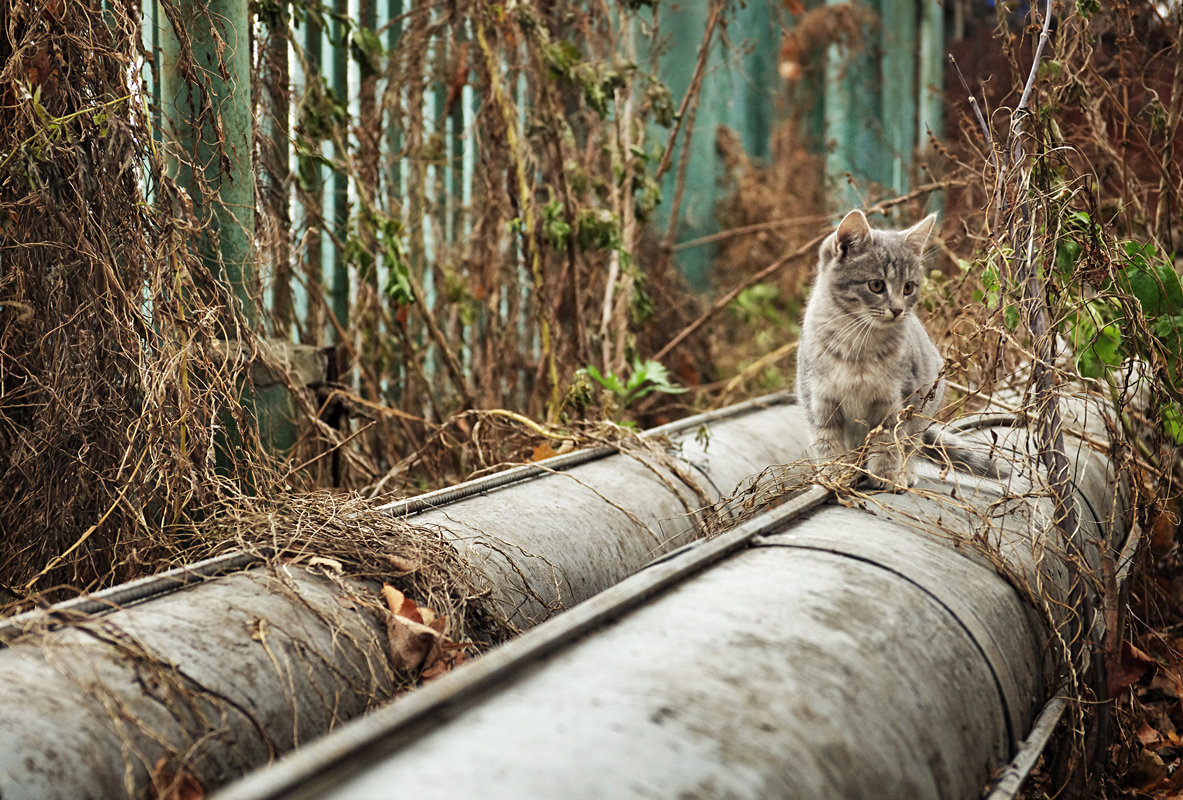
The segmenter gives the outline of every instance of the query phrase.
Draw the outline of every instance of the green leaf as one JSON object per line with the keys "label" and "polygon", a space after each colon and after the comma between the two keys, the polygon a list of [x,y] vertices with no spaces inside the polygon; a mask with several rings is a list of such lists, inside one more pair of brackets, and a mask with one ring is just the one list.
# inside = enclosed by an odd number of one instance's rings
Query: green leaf
{"label": "green leaf", "polygon": [[1061,276],[1068,280],[1073,273],[1076,265],[1079,260],[1082,249],[1081,245],[1073,239],[1065,238],[1059,242],[1056,253],[1056,267]]}
{"label": "green leaf", "polygon": [[359,65],[360,74],[362,78],[374,76],[380,73],[380,62],[387,52],[380,37],[375,31],[362,27],[357,27],[352,30],[350,41],[350,49],[353,56]]}
{"label": "green leaf", "polygon": [[1170,403],[1164,405],[1162,409],[1163,424],[1165,433],[1171,437],[1178,444],[1183,444],[1183,410],[1178,403]]}
{"label": "green leaf", "polygon": [[550,69],[560,76],[566,77],[570,75],[571,70],[582,61],[582,54],[575,44],[566,40],[555,43],[545,43],[540,50],[544,60]]}
{"label": "green leaf", "polygon": [[1004,321],[1008,330],[1016,330],[1020,321],[1020,315],[1017,305],[1013,304],[1009,304],[1004,307],[1003,312]]}
{"label": "green leaf", "polygon": [[1039,77],[1056,76],[1062,71],[1062,64],[1058,60],[1052,59],[1047,59],[1041,63],[1038,69],[1038,73]]}
{"label": "green leaf", "polygon": [[567,247],[568,240],[572,232],[571,226],[565,218],[563,206],[560,201],[554,200],[543,206],[543,233],[550,245],[558,252],[564,252]]}
{"label": "green leaf", "polygon": [[633,366],[633,373],[628,382],[626,396],[626,405],[655,391],[670,394],[678,394],[688,390],[684,387],[678,386],[672,383],[667,369],[664,365],[657,361],[651,359],[643,362],[634,359]]}
{"label": "green leaf", "polygon": [[1152,322],[1152,329],[1166,355],[1166,367],[1169,380],[1178,388],[1183,361],[1183,315],[1162,316]]}
{"label": "green leaf", "polygon": [[999,307],[1001,296],[1001,285],[997,269],[993,266],[987,266],[983,269],[982,276],[982,290],[986,305],[988,309],[993,310]]}
{"label": "green leaf", "polygon": [[622,248],[619,253],[623,275],[632,280],[633,288],[630,306],[630,320],[637,325],[645,324],[655,316],[655,307],[646,289],[647,277],[645,273],[635,265],[630,254]]}
{"label": "green leaf", "polygon": [[1162,297],[1166,307],[1165,310],[1174,313],[1183,313],[1183,283],[1169,262],[1158,265],[1158,272],[1162,288]]}
{"label": "green leaf", "polygon": [[593,365],[588,365],[582,370],[594,380],[618,396],[622,396],[626,393],[626,389],[620,378],[614,373],[610,371],[605,375],[601,374],[599,370]]}
{"label": "green leaf", "polygon": [[770,283],[762,282],[742,290],[728,307],[744,321],[750,324],[763,320],[779,324],[784,322],[783,316],[778,309],[778,305],[781,301],[781,291]]}
{"label": "green leaf", "polygon": [[410,283],[409,264],[406,259],[406,247],[402,237],[403,231],[396,220],[385,220],[376,232],[378,243],[382,249],[387,275],[384,290],[387,297],[403,306],[415,302]]}
{"label": "green leaf", "polygon": [[1126,248],[1129,259],[1117,276],[1116,284],[1118,289],[1133,295],[1139,302],[1145,315],[1149,318],[1183,312],[1183,286],[1171,263],[1158,259],[1153,247],[1127,243]]}
{"label": "green leaf", "polygon": [[582,250],[587,251],[600,249],[605,250],[620,247],[620,232],[618,220],[610,210],[586,208],[580,211],[576,226],[576,235],[579,246]]}
{"label": "green leaf", "polygon": [[1116,323],[1110,323],[1095,331],[1088,345],[1078,356],[1078,366],[1085,363],[1080,373],[1086,377],[1095,378],[1104,377],[1110,368],[1117,367],[1122,361],[1122,337],[1120,329]]}
{"label": "green leaf", "polygon": [[663,127],[668,128],[672,126],[676,115],[674,102],[672,93],[668,86],[655,79],[651,78],[646,94],[654,115],[654,121]]}
{"label": "green leaf", "polygon": [[323,179],[321,172],[321,167],[327,167],[332,168],[332,162],[325,158],[319,147],[312,146],[301,137],[296,142],[296,185],[305,192],[311,192],[322,185]]}
{"label": "green leaf", "polygon": [[1086,348],[1076,353],[1076,361],[1077,369],[1080,375],[1085,378],[1098,379],[1102,378],[1106,373],[1106,369],[1099,359],[1093,348]]}
{"label": "green leaf", "polygon": [[613,372],[602,373],[593,365],[588,365],[577,371],[576,375],[587,375],[615,395],[621,408],[626,408],[637,400],[653,392],[677,394],[688,390],[671,382],[667,368],[659,362],[651,359],[643,362],[634,358],[630,366],[631,372],[626,382]]}

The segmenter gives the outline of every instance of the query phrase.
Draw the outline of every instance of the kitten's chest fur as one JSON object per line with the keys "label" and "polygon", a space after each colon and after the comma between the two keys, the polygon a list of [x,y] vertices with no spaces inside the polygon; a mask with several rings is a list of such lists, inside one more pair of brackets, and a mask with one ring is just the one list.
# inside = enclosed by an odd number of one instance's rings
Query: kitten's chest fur
{"label": "kitten's chest fur", "polygon": [[816,428],[822,424],[821,414],[835,413],[826,409],[837,408],[843,420],[844,445],[851,448],[859,445],[866,430],[880,424],[890,412],[899,410],[905,399],[920,388],[919,382],[926,379],[930,382],[935,378],[935,369],[920,361],[935,351],[918,319],[909,314],[908,318],[900,320],[896,328],[889,331],[877,331],[853,342],[839,325],[830,320],[807,320],[803,330],[798,361],[798,391]]}

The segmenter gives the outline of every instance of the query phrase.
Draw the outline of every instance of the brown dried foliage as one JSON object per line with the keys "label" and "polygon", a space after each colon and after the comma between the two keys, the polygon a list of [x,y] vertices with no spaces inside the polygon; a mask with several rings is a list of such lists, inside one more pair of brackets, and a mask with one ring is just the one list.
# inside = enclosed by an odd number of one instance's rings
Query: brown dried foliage
{"label": "brown dried foliage", "polygon": [[154,156],[141,97],[129,91],[128,66],[139,59],[139,3],[9,3],[0,40],[6,58],[0,58],[0,469],[0,583],[11,598],[63,584],[82,589],[130,577],[167,552],[206,508],[240,492],[234,479],[250,480],[261,490],[268,479],[253,469],[250,438],[243,438],[239,455],[219,471],[216,429],[230,424],[249,431],[235,388],[234,366],[210,347],[233,320],[224,291],[187,249],[193,234],[184,199]]}
{"label": "brown dried foliage", "polygon": [[[314,25],[336,26],[321,7],[258,6],[254,77],[257,278],[245,315],[196,251],[209,233],[207,199],[220,181],[243,176],[209,173],[180,188],[162,153],[190,168],[196,158],[152,137],[162,128],[146,79],[161,82],[161,53],[143,53],[140,5],[114,3],[8,3],[0,32],[0,512],[0,603],[16,606],[118,582],[212,547],[206,521],[237,519],[240,526],[283,515],[289,493],[320,487],[407,495],[534,452],[538,426],[484,417],[476,410],[503,407],[557,424],[606,413],[601,393],[577,373],[585,364],[625,374],[631,357],[666,342],[695,308],[663,253],[640,247],[660,146],[645,123],[673,102],[646,69],[626,62],[631,28],[600,3],[542,15],[523,3],[511,11],[480,1],[417,6],[382,30],[378,50],[356,36],[351,58],[365,64],[355,114],[318,74],[328,53],[311,48]],[[226,67],[194,69],[184,30],[177,72],[190,82],[188,120],[214,140],[211,164],[231,164],[211,83]],[[300,437],[289,453],[261,447],[255,421],[261,371],[288,384]],[[324,379],[309,387],[269,361],[264,338],[333,348]],[[657,392],[627,413],[651,419],[662,413]],[[339,261],[348,285],[334,295],[333,258],[321,263],[324,250]],[[177,5],[161,6],[162,37],[180,17]],[[700,339],[681,350],[693,364],[704,364]],[[310,79],[295,86],[288,52]],[[406,268],[400,292],[389,291],[397,267]],[[647,291],[662,300],[648,317]]]}

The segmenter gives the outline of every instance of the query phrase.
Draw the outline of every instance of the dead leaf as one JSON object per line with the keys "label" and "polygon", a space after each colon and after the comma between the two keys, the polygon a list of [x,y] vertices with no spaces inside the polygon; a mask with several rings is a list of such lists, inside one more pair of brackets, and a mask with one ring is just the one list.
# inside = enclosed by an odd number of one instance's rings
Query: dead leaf
{"label": "dead leaf", "polygon": [[1153,551],[1160,556],[1164,555],[1170,550],[1179,527],[1179,515],[1169,509],[1164,509],[1157,516],[1150,526],[1150,540]]}
{"label": "dead leaf", "polygon": [[319,566],[324,568],[337,574],[342,574],[343,568],[341,562],[330,558],[317,556],[310,559],[308,563],[308,567],[315,567]]}
{"label": "dead leaf", "polygon": [[463,648],[467,645],[451,642],[443,642],[438,656],[435,661],[422,672],[421,676],[424,683],[433,680],[451,671],[461,664],[470,659]]}
{"label": "dead leaf", "polygon": [[402,606],[406,595],[389,584],[383,583],[382,595],[391,613],[398,613]]}
{"label": "dead leaf", "polygon": [[1107,697],[1111,699],[1116,698],[1128,687],[1139,680],[1152,669],[1157,666],[1157,662],[1151,657],[1127,641],[1121,641],[1120,658],[1115,658],[1110,654],[1107,664]]}
{"label": "dead leaf", "polygon": [[422,680],[428,681],[448,672],[469,658],[463,650],[470,645],[453,642],[446,637],[447,620],[428,607],[418,605],[393,586],[384,583],[382,593],[390,613],[387,619],[387,628],[392,666],[397,672],[412,673],[419,670]]}
{"label": "dead leaf", "polygon": [[[396,588],[388,584],[383,584],[382,594],[390,612],[386,623],[393,669],[397,671],[412,673],[424,667],[430,666],[438,656],[442,637],[440,632],[426,624],[418,605]],[[431,615],[434,622],[434,614],[428,609],[423,609]]]}
{"label": "dead leaf", "polygon": [[558,455],[557,451],[551,446],[549,442],[544,442],[536,446],[533,449],[530,461],[535,462],[550,458]]}
{"label": "dead leaf", "polygon": [[1144,719],[1136,732],[1136,737],[1142,745],[1147,746],[1159,743],[1163,741],[1162,734],[1149,725],[1149,723]]}
{"label": "dead leaf", "polygon": [[381,591],[391,613],[403,617],[420,624],[424,624],[424,620],[417,605],[396,588],[388,584],[384,584]]}
{"label": "dead leaf", "polygon": [[391,614],[387,619],[387,630],[393,670],[412,674],[438,657],[441,636],[437,631],[419,622],[413,621],[401,615]]}
{"label": "dead leaf", "polygon": [[451,115],[455,102],[460,98],[463,87],[468,84],[468,64],[469,42],[463,42],[458,49],[453,68],[453,76],[450,82],[444,105],[444,117]]}
{"label": "dead leaf", "polygon": [[150,800],[202,800],[206,797],[205,789],[197,778],[183,768],[175,772],[169,769],[167,757],[161,757],[154,765],[149,793]]}
{"label": "dead leaf", "polygon": [[1161,668],[1151,681],[1150,688],[1157,690],[1170,697],[1176,699],[1183,699],[1183,682],[1178,675],[1171,671],[1164,668]]}
{"label": "dead leaf", "polygon": [[398,572],[409,574],[417,571],[421,565],[417,562],[410,559],[397,556],[387,555],[386,559],[394,569]]}
{"label": "dead leaf", "polygon": [[1135,788],[1143,788],[1155,783],[1168,775],[1167,767],[1159,756],[1150,751],[1143,751],[1135,764],[1126,772],[1125,779],[1128,786]]}
{"label": "dead leaf", "polygon": [[421,611],[426,611],[431,617],[431,619],[425,619],[425,623],[446,637],[447,634],[447,619],[441,616],[437,615],[430,609],[425,609],[421,608]]}

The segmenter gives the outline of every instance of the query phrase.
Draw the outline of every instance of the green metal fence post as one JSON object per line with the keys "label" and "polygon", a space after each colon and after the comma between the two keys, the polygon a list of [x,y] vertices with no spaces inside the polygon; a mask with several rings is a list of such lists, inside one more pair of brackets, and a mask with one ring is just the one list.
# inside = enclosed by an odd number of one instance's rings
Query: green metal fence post
{"label": "green metal fence post", "polygon": [[[175,13],[173,35],[162,36],[161,100],[166,132],[176,146],[170,150],[170,168],[180,185],[188,190],[198,213],[209,221],[198,247],[209,269],[223,280],[237,298],[250,325],[257,322],[254,295],[256,288],[254,241],[255,209],[253,172],[251,166],[252,143],[250,26],[247,0],[179,0],[170,7]],[[201,113],[200,99],[204,91],[209,101],[208,113]]]}
{"label": "green metal fence post", "polygon": [[262,202],[270,219],[271,235],[275,239],[271,243],[271,308],[276,336],[287,339],[292,333],[295,315],[293,297],[294,276],[290,238],[291,222],[290,199],[292,177],[290,166],[290,124],[291,102],[289,55],[290,18],[285,5],[281,4],[265,17],[267,36],[260,57],[263,82],[263,96],[260,100],[260,122],[264,136],[260,148],[260,159],[263,173]]}
{"label": "green metal fence post", "polygon": [[[320,298],[325,290],[324,265],[324,227],[325,213],[324,190],[324,166],[316,160],[310,160],[302,173],[306,198],[302,201],[307,231],[303,256],[306,280],[310,294],[307,304],[307,317],[303,334],[305,343],[320,345],[326,341],[327,330],[325,316]],[[307,70],[304,76],[305,95],[313,90],[309,88],[315,82],[319,91],[323,78],[322,56],[324,31],[314,15],[308,14],[304,23],[304,48]],[[323,148],[319,139],[307,141],[307,147],[314,148],[317,155],[323,155]],[[297,133],[308,133],[304,130]]]}
{"label": "green metal fence post", "polygon": [[[781,88],[776,62],[776,32],[769,21],[768,8],[762,4],[750,3],[727,10],[732,32],[738,31],[743,43],[725,44],[718,32],[713,38],[691,131],[688,123],[676,144],[673,165],[662,180],[662,202],[657,211],[657,224],[668,228],[670,215],[674,213],[675,192],[681,160],[687,147],[689,152],[682,197],[675,226],[677,240],[694,239],[718,231],[716,204],[720,197],[720,179],[725,168],[716,147],[718,127],[725,126],[737,133],[747,153],[759,159],[769,155],[771,135],[782,118],[775,101]],[[709,3],[684,3],[662,9],[661,27],[675,45],[661,52],[658,71],[677,99],[682,97],[690,85],[709,12]],[[717,248],[706,245],[679,253],[678,266],[691,286],[702,291],[710,286],[710,266]],[[651,136],[664,143],[670,132],[653,124]],[[751,48],[736,57],[739,48]]]}
{"label": "green metal fence post", "polygon": [[918,0],[881,0],[881,34],[882,48],[880,60],[884,138],[887,148],[881,157],[890,164],[884,183],[896,193],[904,193],[910,186],[913,154],[916,146],[917,96],[917,42]]}
{"label": "green metal fence post", "polygon": [[[845,209],[863,204],[869,183],[889,184],[890,171],[883,156],[886,145],[883,134],[883,98],[877,51],[880,35],[877,24],[863,23],[860,36],[844,45],[832,44],[828,46],[825,97],[827,172],[834,185],[831,195],[835,200],[835,209]],[[866,6],[877,13],[881,10],[878,2],[868,2]],[[847,172],[856,180],[856,187],[849,186],[846,181]],[[827,0],[827,5],[837,5],[841,0]]]}
{"label": "green metal fence post", "polygon": [[[335,243],[332,283],[332,309],[341,330],[348,330],[350,325],[351,284],[348,264],[345,255],[345,244],[348,237],[349,208],[347,163],[349,143],[346,139],[335,142],[334,153],[336,164],[331,180],[332,230]],[[335,0],[331,40],[334,45],[332,57],[332,86],[337,102],[343,103],[347,102],[349,85],[348,78],[349,49],[346,22],[349,18],[349,5],[347,0]],[[332,340],[340,342],[340,333],[333,332]]]}
{"label": "green metal fence post", "polygon": [[[230,287],[251,327],[257,324],[258,293],[255,242],[255,176],[252,168],[253,122],[251,110],[251,18],[247,0],[179,0],[160,9],[171,14],[172,34],[162,36],[161,98],[171,171],[193,199],[194,207],[204,227],[198,248],[209,269]],[[295,442],[298,431],[293,422],[295,402],[283,378],[261,362],[255,362],[240,379],[241,402],[252,414],[261,442],[275,452],[289,451]],[[280,341],[259,343],[271,360],[289,363],[289,374],[306,383],[319,381],[325,372],[315,348]],[[227,414],[222,421],[227,431],[217,456],[221,468],[230,472],[239,461],[236,452],[250,436]],[[247,355],[228,324],[223,345],[228,360],[235,361]]]}
{"label": "green metal fence post", "polygon": [[920,152],[928,151],[929,132],[939,138],[942,134],[942,107],[944,62],[944,3],[940,0],[921,0],[920,36],[919,102],[918,141]]}

